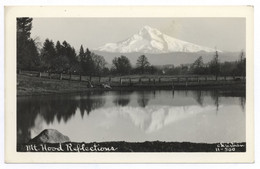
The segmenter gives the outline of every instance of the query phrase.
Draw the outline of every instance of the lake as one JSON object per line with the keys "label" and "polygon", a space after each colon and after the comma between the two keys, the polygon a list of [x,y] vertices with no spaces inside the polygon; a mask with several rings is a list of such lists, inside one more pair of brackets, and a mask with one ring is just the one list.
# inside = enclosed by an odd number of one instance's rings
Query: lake
{"label": "lake", "polygon": [[90,142],[119,141],[136,142],[151,141],[184,142],[182,141],[212,143],[223,142],[246,142],[245,109],[245,92],[239,91],[187,91],[183,90],[177,91],[157,90],[155,91],[95,91],[79,94],[47,95],[45,96],[27,96],[17,97],[17,143],[25,143],[30,139],[38,135],[42,130],[50,128],[55,129],[68,136],[73,142]]}

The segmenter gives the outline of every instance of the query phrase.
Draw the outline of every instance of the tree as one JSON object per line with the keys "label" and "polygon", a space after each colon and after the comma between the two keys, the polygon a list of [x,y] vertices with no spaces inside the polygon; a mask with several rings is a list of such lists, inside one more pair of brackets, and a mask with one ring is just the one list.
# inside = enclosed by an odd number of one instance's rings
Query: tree
{"label": "tree", "polygon": [[54,59],[55,60],[54,63],[55,67],[57,72],[65,72],[63,71],[67,72],[70,67],[68,58],[64,54],[63,50],[63,46],[61,45],[59,41],[58,40],[55,47],[56,55]]}
{"label": "tree", "polygon": [[191,66],[191,72],[194,74],[204,74],[205,73],[204,70],[204,65],[202,56],[199,57],[199,58],[195,60],[193,64]]}
{"label": "tree", "polygon": [[115,57],[112,62],[113,66],[112,67],[112,71],[116,73],[117,74],[123,75],[125,74],[129,74],[132,68],[131,64],[128,58],[127,57],[122,55],[123,56],[117,57]]}
{"label": "tree", "polygon": [[86,54],[85,54],[83,46],[81,44],[79,54],[79,58],[80,62],[85,58]]}
{"label": "tree", "polygon": [[105,76],[109,75],[110,73],[110,69],[108,67],[104,67],[102,74]]}
{"label": "tree", "polygon": [[34,19],[26,17],[21,17],[23,18],[17,18],[17,33],[18,37],[16,38],[22,38],[24,40],[29,40],[30,38],[31,31],[30,33],[32,26],[32,20]]}
{"label": "tree", "polygon": [[147,57],[145,55],[141,55],[137,60],[136,66],[137,64],[137,69],[139,69],[140,70],[143,75],[145,71],[149,68],[150,64],[148,61]]}
{"label": "tree", "polygon": [[103,56],[98,55],[94,53],[91,53],[92,60],[94,64],[94,73],[97,75],[101,75],[103,71],[104,67],[105,69],[106,62]]}
{"label": "tree", "polygon": [[216,51],[215,55],[209,65],[210,72],[214,75],[215,75],[216,79],[216,81],[218,77],[220,72],[220,67],[218,55],[218,51]]}
{"label": "tree", "polygon": [[81,52],[80,52],[82,56],[81,64],[82,72],[83,74],[88,75],[93,75],[95,72],[95,67],[93,59],[91,53],[87,47],[85,54],[84,52],[84,56],[81,50]]}
{"label": "tree", "polygon": [[70,64],[70,70],[68,71],[72,72],[76,72],[80,71],[78,62],[77,57],[76,51],[75,51],[74,47],[71,47],[70,50],[69,54]]}
{"label": "tree", "polygon": [[89,75],[93,75],[94,73],[94,66],[95,68],[94,64],[93,59],[91,55],[91,53],[87,47],[86,52],[86,64],[85,69],[86,67],[86,73]]}
{"label": "tree", "polygon": [[245,76],[246,70],[246,61],[244,51],[241,51],[239,60],[237,64],[237,74],[240,76]]}
{"label": "tree", "polygon": [[91,53],[87,47],[85,54],[86,56],[90,56],[91,54]]}
{"label": "tree", "polygon": [[67,72],[71,72],[69,73],[79,71],[79,65],[77,59],[75,50],[70,44],[65,41],[63,41],[61,49],[62,58],[61,59],[65,61],[69,61],[68,62],[67,66],[65,70]]}
{"label": "tree", "polygon": [[37,66],[38,68],[40,62],[38,50],[35,41],[30,37],[31,31],[30,33],[32,26],[32,18],[24,17],[22,18],[17,18],[17,64],[17,68],[18,70],[23,69],[30,70],[37,69]]}
{"label": "tree", "polygon": [[28,41],[27,48],[26,52],[29,52],[27,53],[28,59],[28,63],[24,65],[27,65],[27,69],[30,70],[36,70],[40,68],[40,59],[38,49],[36,45],[36,44],[35,40],[31,39]]}
{"label": "tree", "polygon": [[78,57],[79,59],[80,73],[83,73],[83,67],[84,63],[83,63],[85,59],[86,55],[84,51],[84,49],[82,45],[80,47],[79,56]]}
{"label": "tree", "polygon": [[237,63],[235,62],[225,62],[221,64],[220,65],[221,69],[220,73],[222,73],[220,74],[226,76],[231,75],[229,76],[236,74]]}
{"label": "tree", "polygon": [[148,70],[148,71],[150,74],[154,74],[158,73],[158,69],[154,66],[150,66]]}
{"label": "tree", "polygon": [[56,66],[57,61],[56,52],[53,41],[48,39],[46,39],[43,45],[42,51],[41,52],[41,56],[43,63],[43,67],[45,70],[52,71],[56,71],[56,68],[57,64]]}
{"label": "tree", "polygon": [[63,53],[62,49],[63,51],[62,46],[58,40],[55,47],[56,49],[56,53],[58,56],[62,56],[63,54]]}
{"label": "tree", "polygon": [[73,47],[72,48],[70,44],[65,41],[62,43],[63,47],[63,52],[65,53],[63,53],[69,60],[71,65],[76,62],[77,58],[76,60],[76,53],[74,48]]}

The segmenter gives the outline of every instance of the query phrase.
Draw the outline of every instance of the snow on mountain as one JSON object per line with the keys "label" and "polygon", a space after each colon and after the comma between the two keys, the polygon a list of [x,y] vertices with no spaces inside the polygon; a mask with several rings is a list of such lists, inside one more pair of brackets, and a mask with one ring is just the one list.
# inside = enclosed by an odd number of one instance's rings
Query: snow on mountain
{"label": "snow on mountain", "polygon": [[160,53],[181,52],[197,52],[201,51],[208,52],[214,52],[215,50],[211,48],[201,46],[191,43],[180,40],[167,35],[160,32],[158,29],[152,28],[148,26],[144,26],[139,32],[138,34],[135,34],[131,37],[123,41],[122,41],[115,43],[108,43],[96,49],[96,50],[101,51],[108,52],[129,53],[133,52],[152,53]]}

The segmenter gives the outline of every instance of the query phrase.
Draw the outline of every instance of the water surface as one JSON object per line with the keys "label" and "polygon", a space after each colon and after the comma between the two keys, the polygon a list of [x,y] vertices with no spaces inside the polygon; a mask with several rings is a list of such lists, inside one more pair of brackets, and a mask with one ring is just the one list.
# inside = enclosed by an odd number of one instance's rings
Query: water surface
{"label": "water surface", "polygon": [[208,143],[225,142],[245,142],[245,93],[241,92],[203,91],[105,91],[91,92],[82,94],[18,97],[17,102],[17,139],[18,143],[24,143],[37,135],[43,130],[49,128],[53,128],[70,137],[71,141],[80,142],[125,141],[132,142],[154,141],[156,140],[165,141],[175,141],[204,142]]}

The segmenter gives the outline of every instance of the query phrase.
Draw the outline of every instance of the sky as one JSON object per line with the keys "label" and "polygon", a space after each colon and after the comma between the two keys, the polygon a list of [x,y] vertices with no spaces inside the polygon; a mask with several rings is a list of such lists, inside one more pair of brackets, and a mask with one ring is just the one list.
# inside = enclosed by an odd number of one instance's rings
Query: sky
{"label": "sky", "polygon": [[39,42],[43,43],[46,38],[53,40],[55,43],[59,40],[61,42],[65,40],[78,51],[82,44],[84,48],[95,49],[107,43],[112,43],[124,40],[139,32],[140,29],[146,25],[158,29],[163,33],[178,39],[193,43],[199,45],[212,48],[216,48],[223,51],[237,52],[245,49],[246,45],[246,31],[245,27],[246,21],[244,18],[33,18],[33,26],[31,32],[31,38],[37,38]]}

